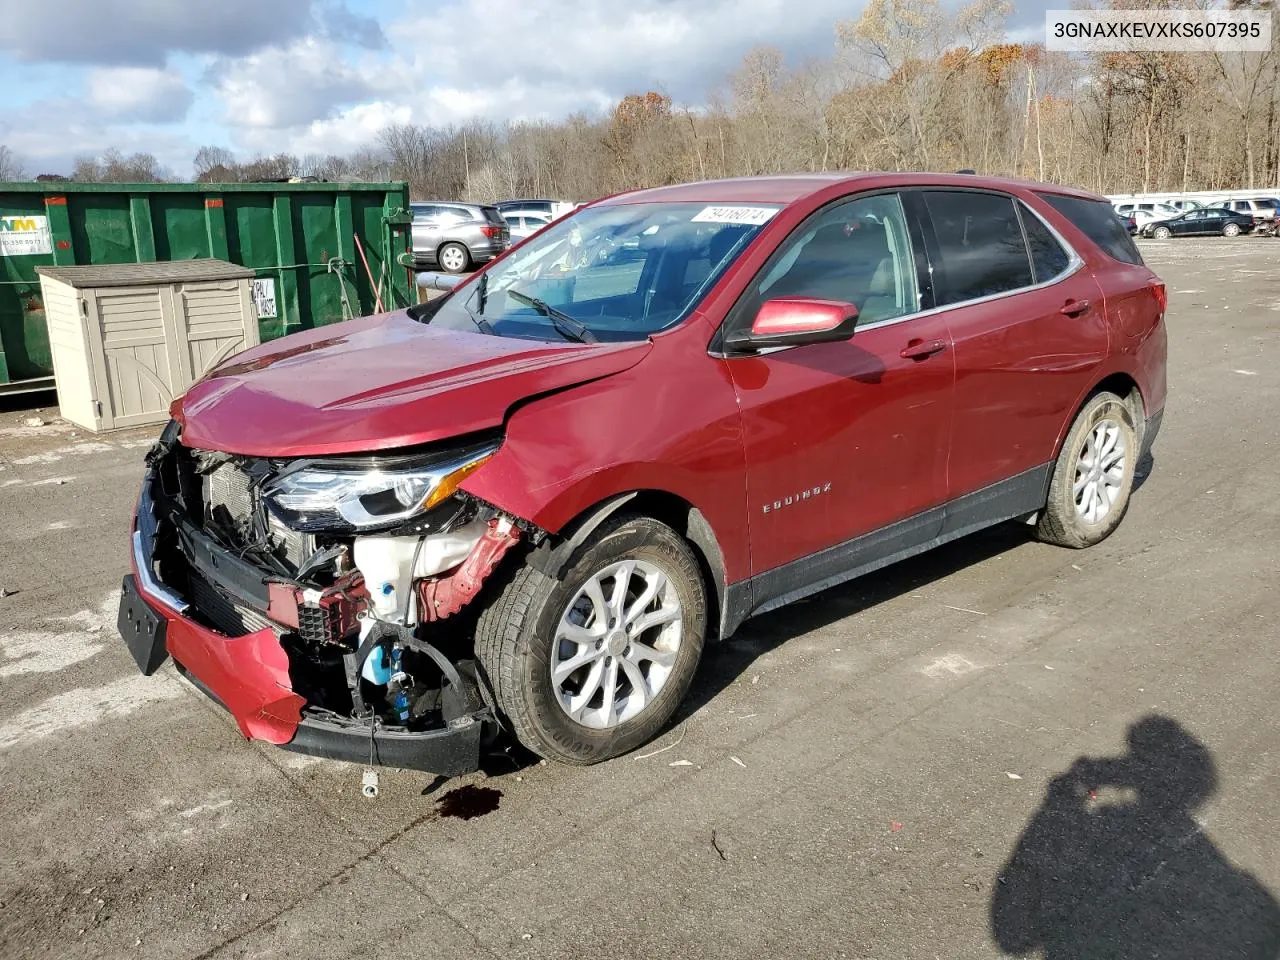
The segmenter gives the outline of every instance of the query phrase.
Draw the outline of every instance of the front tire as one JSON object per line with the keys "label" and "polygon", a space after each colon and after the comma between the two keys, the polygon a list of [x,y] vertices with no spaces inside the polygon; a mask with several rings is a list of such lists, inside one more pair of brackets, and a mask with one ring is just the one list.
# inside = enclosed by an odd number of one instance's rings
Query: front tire
{"label": "front tire", "polygon": [[1054,467],[1047,502],[1037,521],[1036,534],[1042,541],[1064,547],[1077,548],[1092,546],[1109,536],[1121,522],[1129,504],[1138,453],[1138,441],[1131,408],[1119,397],[1107,391],[1093,396],[1080,411],[1069,432]]}
{"label": "front tire", "polygon": [[1169,239],[1172,235],[1170,229],[1166,227],[1158,227],[1152,232],[1152,236],[1156,239],[1163,240]]}
{"label": "front tire", "polygon": [[698,563],[688,544],[672,528],[645,516],[625,515],[607,519],[570,558],[560,579],[548,576],[527,561],[482,613],[476,629],[476,652],[500,716],[524,746],[543,757],[582,766],[631,752],[661,732],[688,691],[700,659],[707,622],[706,590]]}

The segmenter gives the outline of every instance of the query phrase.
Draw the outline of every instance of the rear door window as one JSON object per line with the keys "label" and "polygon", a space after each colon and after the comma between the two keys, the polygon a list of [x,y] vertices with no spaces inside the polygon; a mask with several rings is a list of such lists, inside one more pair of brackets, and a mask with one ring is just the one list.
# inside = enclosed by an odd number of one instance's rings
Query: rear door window
{"label": "rear door window", "polygon": [[1050,193],[1038,193],[1037,195],[1065,217],[1108,255],[1117,260],[1142,266],[1143,260],[1136,246],[1126,230],[1110,213],[1110,208],[1106,201],[1067,196]]}
{"label": "rear door window", "polygon": [[937,241],[942,279],[935,275],[935,303],[940,306],[996,295],[1032,285],[1034,281],[1031,261],[1012,197],[968,191],[924,191],[923,195]]}

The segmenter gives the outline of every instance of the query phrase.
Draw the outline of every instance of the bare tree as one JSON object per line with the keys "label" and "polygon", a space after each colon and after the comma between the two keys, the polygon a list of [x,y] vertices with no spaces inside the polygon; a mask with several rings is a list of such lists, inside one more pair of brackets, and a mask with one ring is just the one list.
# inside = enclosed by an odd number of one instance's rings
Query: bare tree
{"label": "bare tree", "polygon": [[239,167],[232,152],[227,148],[216,146],[204,146],[198,149],[193,159],[193,168],[197,182],[235,182],[240,179]]}
{"label": "bare tree", "polygon": [[139,152],[128,156],[123,155],[116,147],[110,147],[98,156],[83,156],[76,159],[72,180],[83,182],[134,183],[158,182],[166,179],[165,173],[154,155]]}
{"label": "bare tree", "polygon": [[0,181],[15,181],[23,179],[24,171],[21,163],[8,146],[0,144]]}

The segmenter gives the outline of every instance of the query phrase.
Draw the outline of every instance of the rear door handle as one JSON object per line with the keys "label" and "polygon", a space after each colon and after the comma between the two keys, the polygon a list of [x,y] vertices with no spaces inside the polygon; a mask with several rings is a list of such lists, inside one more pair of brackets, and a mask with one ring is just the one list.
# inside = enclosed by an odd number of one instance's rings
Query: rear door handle
{"label": "rear door handle", "polygon": [[1089,310],[1092,303],[1087,299],[1069,301],[1060,308],[1060,312],[1067,316],[1077,316]]}
{"label": "rear door handle", "polygon": [[922,360],[946,349],[947,343],[943,340],[937,340],[925,341],[917,339],[911,341],[900,351],[900,356],[905,359]]}

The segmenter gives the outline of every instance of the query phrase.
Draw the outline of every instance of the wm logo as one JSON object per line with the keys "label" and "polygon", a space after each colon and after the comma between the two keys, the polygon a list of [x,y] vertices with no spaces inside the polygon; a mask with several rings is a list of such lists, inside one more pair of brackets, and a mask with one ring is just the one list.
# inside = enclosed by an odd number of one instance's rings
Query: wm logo
{"label": "wm logo", "polygon": [[43,229],[35,218],[27,217],[0,217],[0,232],[35,232]]}

